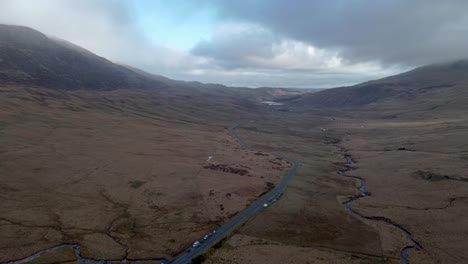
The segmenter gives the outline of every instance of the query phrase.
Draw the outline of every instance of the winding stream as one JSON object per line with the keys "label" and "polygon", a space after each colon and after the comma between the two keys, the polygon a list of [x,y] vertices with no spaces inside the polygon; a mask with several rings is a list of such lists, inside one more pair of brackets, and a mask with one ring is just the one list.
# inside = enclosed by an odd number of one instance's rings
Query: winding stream
{"label": "winding stream", "polygon": [[0,262],[0,264],[21,264],[26,263],[35,259],[46,253],[50,252],[64,248],[71,247],[73,248],[75,257],[78,262],[85,263],[101,264],[122,263],[136,263],[154,261],[158,261],[158,263],[166,263],[169,261],[164,258],[147,259],[137,260],[131,260],[126,258],[113,260],[100,260],[91,258],[81,257],[81,246],[77,243],[65,243],[60,245],[49,248],[35,253],[25,258],[13,261]]}
{"label": "winding stream", "polygon": [[[352,214],[360,219],[384,222],[399,230],[399,231],[403,233],[410,245],[403,248],[400,252],[400,259],[403,264],[408,264],[408,251],[412,249],[420,250],[422,247],[417,241],[413,239],[410,232],[397,223],[387,218],[379,216],[365,216],[356,211],[351,208],[351,204],[361,198],[369,195],[366,191],[366,182],[362,177],[346,175],[346,172],[352,171],[354,162],[351,156],[345,148],[337,146],[346,161],[346,162],[342,168],[336,172],[339,175],[345,177],[353,178],[359,180],[360,184],[358,188],[358,195],[351,197],[342,203],[344,208]],[[73,248],[75,258],[79,262],[83,263],[100,264],[123,263],[137,263],[155,261],[162,263],[166,263],[170,262],[166,258],[139,259],[131,260],[126,258],[111,260],[104,260],[82,257],[81,252],[81,246],[77,243],[66,243],[39,251],[25,258],[12,261],[0,262],[0,264],[23,264],[38,258],[44,254],[60,249],[69,247]],[[237,136],[234,130],[236,126],[228,128],[229,133],[234,137],[241,147],[247,149],[245,142]],[[295,165],[294,169],[290,171],[283,181],[281,185],[276,187],[284,188],[286,185],[288,180],[295,172],[297,165]]]}
{"label": "winding stream", "polygon": [[408,251],[412,249],[418,250],[423,248],[417,241],[413,239],[410,232],[403,227],[397,223],[387,218],[379,216],[365,216],[356,211],[351,208],[351,204],[359,199],[363,197],[369,196],[365,189],[366,185],[366,181],[362,178],[357,176],[352,176],[346,175],[346,172],[352,171],[354,162],[351,155],[347,151],[345,148],[337,146],[343,156],[347,160],[343,167],[336,173],[339,175],[345,177],[353,178],[359,180],[360,184],[358,188],[358,195],[349,198],[349,199],[342,203],[345,209],[355,216],[361,219],[375,221],[384,222],[392,226],[402,232],[405,237],[410,244],[409,246],[405,246],[400,252],[400,257],[401,263],[405,264],[409,264],[408,257]]}

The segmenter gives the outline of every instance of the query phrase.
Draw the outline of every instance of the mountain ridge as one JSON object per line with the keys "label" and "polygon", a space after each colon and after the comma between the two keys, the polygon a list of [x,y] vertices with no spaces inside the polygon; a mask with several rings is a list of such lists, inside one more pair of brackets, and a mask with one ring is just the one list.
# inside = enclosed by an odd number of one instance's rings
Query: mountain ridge
{"label": "mountain ridge", "polygon": [[453,89],[459,88],[461,95],[465,95],[466,89],[462,89],[468,87],[468,60],[464,59],[452,62],[428,65],[416,68],[410,71],[376,80],[367,81],[353,86],[333,88],[321,91],[311,94],[307,94],[294,99],[291,103],[307,106],[318,107],[362,107],[374,104],[383,103],[390,100],[399,100],[407,102],[412,102],[422,98],[429,98],[431,94],[435,96],[446,91],[447,97]]}
{"label": "mountain ridge", "polygon": [[[90,90],[145,89],[156,91],[169,91],[173,94],[190,98],[191,96],[204,97],[209,100],[221,99],[226,100],[259,102],[264,101],[277,100],[286,103],[302,106],[331,108],[342,107],[363,107],[391,100],[398,100],[402,102],[411,102],[430,94],[436,94],[441,91],[450,91],[468,83],[468,59],[429,65],[416,68],[410,71],[376,80],[372,80],[348,87],[341,87],[317,91],[309,89],[302,90],[296,89],[262,87],[254,89],[239,87],[230,87],[220,84],[209,84],[193,81],[178,81],[159,75],[146,72],[132,66],[116,64],[81,47],[65,40],[49,37],[42,33],[29,27],[6,25],[0,24],[0,84],[5,85],[9,84],[56,89],[72,90],[83,89]],[[463,97],[466,89],[461,89]],[[450,92],[445,96],[453,97]]]}
{"label": "mountain ridge", "polygon": [[166,86],[161,82],[146,78],[108,60],[67,41],[51,38],[40,32],[31,28],[20,26],[0,25],[0,81],[4,84],[20,84],[30,86],[36,86],[69,90],[82,89],[90,89],[105,90],[125,88],[139,88],[143,89],[154,88],[162,88]]}

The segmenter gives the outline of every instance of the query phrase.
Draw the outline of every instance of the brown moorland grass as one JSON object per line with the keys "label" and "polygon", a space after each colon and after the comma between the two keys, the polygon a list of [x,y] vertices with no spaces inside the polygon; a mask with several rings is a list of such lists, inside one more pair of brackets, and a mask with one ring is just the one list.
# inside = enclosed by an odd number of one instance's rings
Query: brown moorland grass
{"label": "brown moorland grass", "polygon": [[[409,250],[409,263],[464,263],[468,261],[464,253],[468,247],[465,240],[467,229],[466,191],[467,167],[466,120],[459,113],[454,116],[452,110],[421,119],[418,110],[399,118],[384,119],[376,117],[376,112],[344,113],[337,111],[312,113],[272,113],[274,120],[286,120],[284,126],[266,121],[257,123],[256,129],[248,129],[239,133],[257,149],[265,148],[298,159],[301,163],[300,169],[289,185],[282,199],[275,205],[257,215],[250,221],[220,249],[213,254],[207,263],[261,263],[267,259],[272,263],[355,263],[399,263],[399,251],[409,243],[399,231],[384,223],[358,219],[348,214],[340,205],[346,198],[356,194],[357,180],[337,177],[336,172],[344,160],[333,145],[338,144],[347,148],[357,162],[355,171],[350,173],[364,178],[371,196],[363,198],[351,205],[353,209],[367,216],[383,216],[399,224],[411,232],[414,239],[421,243],[423,250]],[[392,113],[378,112],[380,116]],[[243,243],[237,243],[241,236]],[[257,131],[270,131],[265,134]],[[254,242],[266,240],[260,244]],[[344,261],[340,257],[346,256]]]}
{"label": "brown moorland grass", "polygon": [[[80,242],[83,256],[101,259],[116,259],[126,257],[133,259],[170,258],[213,229],[258,197],[270,183],[276,183],[290,165],[269,155],[264,156],[240,149],[237,144],[228,134],[221,123],[201,124],[187,120],[182,107],[178,108],[181,114],[164,107],[151,109],[151,113],[139,114],[126,111],[114,98],[135,98],[149,105],[145,95],[134,92],[128,97],[122,91],[96,94],[32,90],[17,88],[2,88],[0,119],[0,178],[0,262],[22,258],[40,250],[66,242]],[[242,175],[228,171],[211,170],[205,167],[210,164],[245,169],[249,174]],[[207,156],[214,156],[211,161],[207,162]]]}

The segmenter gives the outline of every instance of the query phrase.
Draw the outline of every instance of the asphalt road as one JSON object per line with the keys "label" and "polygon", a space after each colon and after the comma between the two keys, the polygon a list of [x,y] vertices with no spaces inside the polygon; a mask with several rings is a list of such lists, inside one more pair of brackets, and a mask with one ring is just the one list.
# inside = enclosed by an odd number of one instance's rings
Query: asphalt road
{"label": "asphalt road", "polygon": [[[264,203],[271,204],[272,200],[282,194],[292,176],[295,174],[298,168],[298,164],[293,160],[274,154],[277,157],[281,158],[290,162],[292,166],[286,175],[278,185],[274,189],[267,193],[238,214],[220,228],[206,240],[205,239],[202,243],[203,237],[198,241],[202,242],[199,246],[194,248],[192,247],[188,249],[167,263],[176,264],[187,264],[191,263],[192,259],[205,251],[211,247],[224,237],[237,226],[245,221],[259,211],[264,209]],[[234,137],[239,144],[241,148],[248,149],[248,148],[244,141],[235,133],[235,129],[237,126],[228,128],[229,133]]]}
{"label": "asphalt road", "polygon": [[[66,243],[37,252],[27,257],[22,259],[4,262],[0,262],[0,264],[22,264],[38,258],[43,254],[57,250],[66,247],[73,247],[75,255],[79,263],[105,264],[118,263],[134,263],[156,261],[163,263],[180,264],[184,264],[191,263],[193,258],[199,255],[211,247],[242,223],[248,219],[257,212],[264,209],[264,204],[270,205],[276,201],[283,192],[290,179],[295,173],[297,171],[298,165],[295,161],[285,158],[280,155],[272,154],[275,156],[291,162],[292,166],[285,177],[282,180],[275,188],[260,198],[225,224],[205,240],[201,238],[200,239],[201,244],[195,248],[191,247],[173,259],[172,260],[160,259],[128,260],[129,259],[109,260],[103,260],[81,257],[81,248],[79,244],[75,243],[72,244]],[[235,133],[235,128],[238,126],[234,126],[227,129],[231,135],[238,143],[241,148],[245,149],[249,149],[243,140]]]}

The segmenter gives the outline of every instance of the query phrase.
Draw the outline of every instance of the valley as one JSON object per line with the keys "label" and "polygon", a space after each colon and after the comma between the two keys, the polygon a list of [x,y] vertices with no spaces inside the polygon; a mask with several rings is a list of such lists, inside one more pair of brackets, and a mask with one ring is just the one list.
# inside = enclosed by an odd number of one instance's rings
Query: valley
{"label": "valley", "polygon": [[402,74],[351,86],[329,89],[246,88],[175,80],[111,62],[73,44],[53,39],[33,29],[0,25],[0,202],[0,263],[191,263],[223,264],[240,263],[349,263],[363,264],[384,263],[466,263],[468,203],[468,145],[465,140],[468,129],[468,65],[466,60],[423,66]]}

